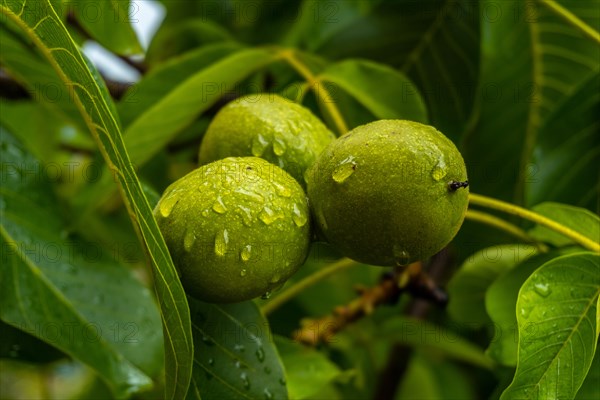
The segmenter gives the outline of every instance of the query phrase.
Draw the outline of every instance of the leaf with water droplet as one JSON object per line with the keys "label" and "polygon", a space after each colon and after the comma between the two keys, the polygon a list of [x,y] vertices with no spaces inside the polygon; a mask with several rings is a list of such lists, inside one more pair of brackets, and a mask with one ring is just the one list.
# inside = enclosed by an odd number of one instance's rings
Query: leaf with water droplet
{"label": "leaf with water droplet", "polygon": [[[268,388],[274,399],[288,399],[286,386],[277,383],[277,379],[284,375],[284,370],[272,339],[267,320],[262,315],[253,301],[230,304],[214,304],[201,302],[191,299],[190,304],[194,327],[195,357],[193,377],[197,382],[196,386],[202,398],[230,399],[245,398],[259,399],[265,396],[264,389]],[[202,334],[212,338],[216,343],[212,346],[206,346],[202,341]],[[194,317],[200,312],[207,318],[197,321]],[[207,369],[214,376],[212,380],[204,375]],[[211,358],[213,363],[208,363]]]}

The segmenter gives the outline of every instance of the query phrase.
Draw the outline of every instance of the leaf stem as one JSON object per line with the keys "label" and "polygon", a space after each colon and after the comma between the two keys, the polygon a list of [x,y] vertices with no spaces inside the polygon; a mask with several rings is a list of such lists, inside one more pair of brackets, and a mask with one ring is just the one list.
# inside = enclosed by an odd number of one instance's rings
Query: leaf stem
{"label": "leaf stem", "polygon": [[345,134],[349,129],[329,92],[326,87],[322,84],[320,79],[300,60],[296,56],[295,51],[291,49],[279,50],[280,57],[284,60],[305,79],[308,85],[314,92],[317,98],[327,111],[331,117],[340,135]]}
{"label": "leaf stem", "polygon": [[524,230],[517,226],[493,215],[475,210],[467,210],[465,218],[469,220],[492,226],[526,242],[534,244],[541,252],[547,252],[548,248],[546,245],[538,241],[526,233]]}
{"label": "leaf stem", "polygon": [[600,253],[600,244],[561,224],[544,216],[513,204],[473,193],[469,193],[469,203],[475,205],[486,207],[517,216],[521,218],[529,220],[559,233],[571,239],[582,246],[596,253]]}
{"label": "leaf stem", "polygon": [[261,307],[262,312],[266,315],[271,313],[293,298],[301,292],[322,280],[338,272],[349,268],[358,264],[357,262],[347,258],[342,258],[299,281],[283,291],[266,304]]}
{"label": "leaf stem", "polygon": [[584,34],[596,42],[600,44],[600,33],[591,27],[577,16],[553,0],[538,0],[543,4],[553,11],[559,16],[581,31]]}

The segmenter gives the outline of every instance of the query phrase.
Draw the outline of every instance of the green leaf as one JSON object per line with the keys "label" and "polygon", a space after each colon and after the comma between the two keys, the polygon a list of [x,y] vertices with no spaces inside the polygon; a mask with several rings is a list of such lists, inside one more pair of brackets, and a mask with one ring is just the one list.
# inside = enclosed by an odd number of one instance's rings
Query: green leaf
{"label": "green leaf", "polygon": [[324,387],[340,375],[341,370],[322,353],[314,349],[300,344],[283,337],[275,336],[275,342],[285,368],[289,393],[290,398],[297,400],[309,398],[315,394],[319,393]]}
{"label": "green leaf", "polygon": [[459,369],[456,365],[450,363],[428,358],[421,353],[417,353],[412,358],[395,397],[396,400],[441,400],[445,399],[450,400],[462,400],[475,399],[476,397],[470,381],[467,374]]}
{"label": "green leaf", "polygon": [[[565,100],[540,128],[539,139],[531,160],[529,173],[525,182],[526,188],[526,202],[529,206],[551,200],[586,207],[597,211],[600,188],[600,177],[597,171],[594,173],[600,163],[600,122],[597,117],[600,106],[600,74],[593,74],[589,79],[582,81],[569,98]],[[568,140],[565,140],[565,132],[568,132]]]}
{"label": "green leaf", "polygon": [[[478,122],[465,138],[463,155],[470,166],[469,181],[478,191],[490,196],[523,203],[525,185],[530,181],[538,180],[537,186],[552,187],[559,174],[569,175],[568,180],[585,181],[588,189],[597,185],[597,176],[582,168],[597,152],[597,111],[587,109],[593,104],[575,104],[575,108],[582,107],[585,114],[574,113],[561,124],[552,122],[565,118],[562,107],[576,97],[583,85],[589,84],[600,69],[598,61],[598,43],[581,34],[579,27],[548,6],[548,2],[515,2],[501,3],[491,0],[486,0],[480,4],[484,10],[497,10],[494,18],[482,18],[482,51],[485,56],[482,60],[480,94],[477,106]],[[597,10],[600,4],[597,0],[579,1],[567,0],[560,3],[584,24],[597,28],[599,22]],[[542,165],[534,164],[535,160],[558,160],[555,154],[549,154],[549,147],[543,144],[547,137],[551,147],[560,146],[560,154],[567,150],[576,156],[567,156],[556,166],[560,169],[551,173],[541,170]],[[585,115],[586,120],[576,124],[572,131],[571,121],[576,115]],[[565,128],[569,133],[569,141],[564,140]],[[533,154],[541,154],[542,158],[533,158]]]}
{"label": "green leaf", "polygon": [[188,20],[182,20],[180,18],[176,24],[162,24],[154,37],[150,45],[146,56],[146,60],[150,65],[154,65],[189,51],[199,50],[217,43],[229,42],[230,45],[234,43],[233,37],[222,27],[212,21],[201,18],[195,18]]}
{"label": "green leaf", "polygon": [[269,324],[252,301],[247,302],[223,305],[205,303],[189,298],[194,334],[195,353],[193,374],[188,399],[201,398],[205,400],[219,399],[287,399],[287,392],[282,364],[272,339]]}
{"label": "green leaf", "polygon": [[186,53],[176,58],[170,60],[153,69],[125,93],[118,105],[119,114],[125,127],[127,127],[137,118],[167,95],[189,77],[199,72],[199,66],[208,66],[240,49],[240,46],[232,43],[220,43],[203,47]]}
{"label": "green leaf", "polygon": [[432,351],[451,358],[469,363],[485,369],[490,369],[493,365],[492,361],[485,355],[482,349],[459,335],[444,327],[436,325],[432,323],[413,318],[403,317],[394,317],[386,320],[377,330],[376,334],[378,338],[392,339],[397,342],[405,344],[428,351]]}
{"label": "green leaf", "polygon": [[408,78],[401,73],[385,65],[365,60],[346,60],[327,67],[319,76],[320,80],[334,84],[333,86],[327,85],[335,99],[335,92],[340,89],[348,93],[371,112],[378,119],[406,119],[426,123],[427,119],[425,105],[418,90]]}
{"label": "green leaf", "polygon": [[[565,204],[549,202],[545,202],[534,206],[532,210],[557,222],[594,241],[600,241],[600,217],[586,209],[580,208]],[[538,224],[528,232],[533,237],[542,241],[550,243],[556,246],[563,246],[573,243],[572,240],[554,231],[539,225]]]}
{"label": "green leaf", "polygon": [[142,53],[142,49],[135,33],[132,28],[131,23],[139,23],[135,12],[130,12],[130,0],[107,0],[103,1],[89,0],[80,0],[74,3],[73,10],[78,21],[84,29],[96,40],[105,47],[120,55],[130,55]]}
{"label": "green leaf", "polygon": [[414,2],[408,1],[381,1],[377,2],[355,1],[350,2],[339,0],[322,3],[306,0],[317,15],[316,24],[320,31],[310,33],[318,43],[311,49],[332,59],[341,59],[351,57],[362,57],[392,65],[411,79],[420,90],[426,102],[430,123],[457,143],[470,119],[476,92],[479,73],[480,45],[479,36],[479,16],[485,12],[480,9],[479,3],[466,0]]}
{"label": "green leaf", "polygon": [[600,352],[596,351],[592,364],[586,377],[575,398],[575,400],[584,400],[597,399],[600,395],[600,389],[598,383],[600,380]]}
{"label": "green leaf", "polygon": [[94,368],[107,382],[117,397],[123,398],[152,384],[148,375],[155,376],[161,371],[163,363],[160,318],[150,292],[137,281],[129,271],[109,258],[96,244],[70,240],[60,234],[67,228],[60,216],[60,209],[52,194],[52,190],[42,171],[42,165],[34,159],[6,132],[1,130],[0,153],[3,163],[3,185],[0,191],[2,247],[2,272],[0,276],[0,286],[4,288],[0,296],[0,316],[2,320],[45,341]]}
{"label": "green leaf", "polygon": [[580,251],[579,247],[571,247],[533,256],[523,261],[502,275],[490,285],[485,295],[485,307],[487,312],[494,324],[494,335],[486,352],[492,359],[506,366],[516,366],[517,362],[518,336],[518,330],[516,310],[519,291],[522,285],[533,272],[546,262],[558,256]]}
{"label": "green leaf", "polygon": [[449,282],[448,289],[450,300],[448,307],[448,311],[454,320],[463,323],[468,324],[473,328],[478,328],[490,322],[486,311],[484,301],[486,292],[491,284],[502,274],[521,262],[534,255],[537,251],[534,246],[523,244],[509,244],[489,247],[471,255],[462,265]]}
{"label": "green leaf", "polygon": [[593,359],[598,339],[598,302],[600,294],[600,256],[592,253],[579,253],[556,258],[546,263],[531,275],[520,290],[517,306],[517,316],[519,328],[519,344],[517,369],[512,383],[504,392],[501,399],[521,399],[574,398],[587,374]]}
{"label": "green leaf", "polygon": [[16,32],[12,31],[5,23],[0,23],[0,35],[2,39],[2,50],[0,57],[2,65],[14,79],[26,88],[32,99],[50,111],[85,128],[85,124],[72,98],[73,94],[71,89],[59,78],[48,63],[33,49],[29,43]]}
{"label": "green leaf", "polygon": [[106,102],[106,97],[82,55],[70,37],[62,22],[48,0],[41,0],[34,3],[23,1],[12,1],[4,0],[0,8],[0,12],[9,20],[20,28],[36,46],[66,85],[73,88],[73,97],[111,170],[115,172],[116,180],[121,190],[132,221],[143,241],[154,270],[154,283],[162,313],[165,342],[166,374],[166,399],[185,397],[191,374],[193,352],[189,311],[184,292],[165,244],[124,146],[118,122],[111,113],[111,108]]}

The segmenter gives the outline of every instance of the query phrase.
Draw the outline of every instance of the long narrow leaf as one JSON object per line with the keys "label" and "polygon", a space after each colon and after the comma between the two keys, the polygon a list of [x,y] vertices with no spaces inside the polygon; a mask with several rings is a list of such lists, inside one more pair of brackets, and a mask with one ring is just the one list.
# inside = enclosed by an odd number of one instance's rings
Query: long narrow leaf
{"label": "long narrow leaf", "polygon": [[3,0],[0,6],[1,14],[24,31],[29,38],[52,66],[63,82],[72,90],[73,98],[95,139],[109,167],[114,174],[121,190],[132,220],[145,245],[154,268],[155,286],[161,308],[165,340],[166,372],[166,398],[184,398],[190,381],[193,356],[193,347],[191,333],[191,325],[187,301],[166,247],[125,148],[119,127],[89,67],[73,41],[49,0],[41,0],[33,2]]}

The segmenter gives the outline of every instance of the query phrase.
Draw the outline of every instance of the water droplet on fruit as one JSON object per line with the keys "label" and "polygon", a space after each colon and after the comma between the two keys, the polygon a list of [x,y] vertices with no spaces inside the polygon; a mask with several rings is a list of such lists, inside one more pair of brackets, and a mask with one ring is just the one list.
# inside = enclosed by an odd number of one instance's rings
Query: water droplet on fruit
{"label": "water droplet on fruit", "polygon": [[184,250],[188,252],[190,251],[196,239],[196,237],[193,231],[191,230],[187,230],[184,237],[184,241],[183,246],[184,244]]}
{"label": "water droplet on fruit", "polygon": [[284,141],[279,138],[275,138],[273,144],[273,151],[275,155],[280,156],[284,154],[286,150],[286,146]]}
{"label": "water droplet on fruit", "polygon": [[250,382],[248,378],[246,373],[244,371],[240,376],[240,377],[242,381],[243,387],[247,390],[251,389],[250,388]]}
{"label": "water droplet on fruit", "polygon": [[308,218],[300,209],[297,204],[294,204],[293,209],[293,213],[292,218],[295,224],[299,227],[300,227],[304,226],[307,222]]}
{"label": "water droplet on fruit", "polygon": [[281,279],[281,275],[277,273],[278,274],[276,274],[271,278],[270,283],[274,284],[279,282]]}
{"label": "water droplet on fruit", "polygon": [[249,260],[251,256],[251,251],[252,249],[250,244],[247,244],[249,245],[244,246],[240,253],[241,260],[245,262]]}
{"label": "water droplet on fruit", "polygon": [[273,395],[269,390],[268,388],[265,388],[263,392],[266,400],[271,400],[273,399]]}
{"label": "water droplet on fruit", "polygon": [[551,293],[551,289],[549,285],[547,283],[539,282],[535,284],[534,285],[534,291],[539,295],[543,297],[547,297]]}
{"label": "water droplet on fruit", "polygon": [[356,168],[356,164],[353,156],[349,156],[341,162],[337,167],[332,174],[333,180],[340,184],[347,180],[354,172]]}
{"label": "water droplet on fruit", "polygon": [[259,194],[243,188],[241,187],[240,187],[235,190],[236,193],[239,193],[261,203],[264,203],[264,199],[262,195]]}
{"label": "water droplet on fruit", "polygon": [[260,214],[259,215],[259,219],[265,223],[266,225],[270,225],[278,219],[283,218],[283,216],[281,212],[276,212],[271,209],[268,207],[264,207]]}
{"label": "water droplet on fruit", "polygon": [[243,277],[247,275],[247,271],[246,269],[242,269],[240,272],[240,276]]}
{"label": "water droplet on fruit", "polygon": [[224,230],[217,234],[215,238],[215,254],[219,256],[223,256],[226,254],[227,250],[227,246],[229,241],[228,232],[225,228]]}
{"label": "water droplet on fruit", "polygon": [[286,187],[286,186],[274,181],[272,181],[273,186],[275,186],[279,195],[283,197],[289,198],[291,195],[292,194],[290,189]]}
{"label": "water droplet on fruit", "polygon": [[202,214],[203,217],[208,217],[209,213],[210,212],[206,209],[204,210],[203,210],[201,214]]}
{"label": "water droplet on fruit", "polygon": [[265,358],[265,353],[263,348],[261,347],[260,347],[256,350],[255,354],[259,362],[264,362]]}
{"label": "water droplet on fruit", "polygon": [[165,218],[166,218],[170,215],[173,210],[175,206],[179,201],[181,197],[176,193],[178,192],[173,192],[172,194],[165,198],[160,202],[159,209],[161,215]]}
{"label": "water droplet on fruit", "polygon": [[252,154],[256,157],[258,157],[262,156],[269,143],[260,133],[253,138],[251,150]]}
{"label": "water droplet on fruit", "polygon": [[243,212],[241,214],[244,225],[249,226],[251,226],[254,220],[251,209],[240,205],[236,206]]}
{"label": "water droplet on fruit", "polygon": [[431,175],[432,173],[432,177],[435,181],[439,181],[443,179],[447,174],[447,168],[445,163],[442,159],[432,170]]}
{"label": "water droplet on fruit", "polygon": [[215,203],[213,204],[212,209],[216,212],[220,214],[225,214],[227,211],[227,209],[221,197],[222,196],[218,196]]}
{"label": "water droplet on fruit", "polygon": [[395,248],[394,252],[396,259],[396,265],[399,266],[405,266],[409,264],[410,259],[410,255],[407,251],[403,249],[400,249],[396,250]]}

